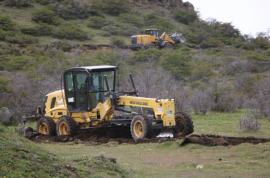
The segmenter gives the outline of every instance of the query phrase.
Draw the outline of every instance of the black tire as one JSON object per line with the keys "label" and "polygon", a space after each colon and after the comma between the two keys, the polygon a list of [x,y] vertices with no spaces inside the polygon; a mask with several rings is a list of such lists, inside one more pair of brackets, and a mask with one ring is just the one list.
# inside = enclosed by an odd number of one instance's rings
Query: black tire
{"label": "black tire", "polygon": [[77,130],[76,123],[73,119],[72,117],[68,116],[61,116],[57,122],[56,126],[57,134],[58,136],[63,135],[73,136],[77,134]]}
{"label": "black tire", "polygon": [[37,123],[37,133],[40,133],[44,135],[56,135],[56,125],[52,118],[45,116],[41,118],[40,118]]}
{"label": "black tire", "polygon": [[145,115],[135,115],[133,118],[130,126],[131,134],[134,140],[137,140],[147,138],[151,138],[152,136],[152,124],[151,119],[150,119]]}
{"label": "black tire", "polygon": [[193,122],[190,116],[187,114],[183,112],[177,112],[175,115],[176,127],[173,131],[174,137],[179,138],[179,137],[183,137],[190,134],[194,132],[194,127]]}
{"label": "black tire", "polygon": [[173,47],[173,45],[169,43],[166,43],[164,47],[167,49],[172,49]]}
{"label": "black tire", "polygon": [[154,49],[155,47],[156,46],[152,43],[148,44],[144,47],[147,49]]}
{"label": "black tire", "polygon": [[194,131],[194,127],[192,119],[187,113],[183,112],[176,112],[182,114],[186,119],[188,123],[188,125],[190,125],[188,132],[188,134],[192,134]]}

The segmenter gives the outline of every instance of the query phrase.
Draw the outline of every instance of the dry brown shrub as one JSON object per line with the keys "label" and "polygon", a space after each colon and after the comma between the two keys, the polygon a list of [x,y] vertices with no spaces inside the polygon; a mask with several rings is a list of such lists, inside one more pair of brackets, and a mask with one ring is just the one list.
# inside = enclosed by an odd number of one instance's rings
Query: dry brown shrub
{"label": "dry brown shrub", "polygon": [[243,115],[239,121],[239,125],[237,125],[237,129],[240,131],[258,131],[261,127],[261,123],[259,121],[260,114],[255,110],[248,110],[244,116]]}

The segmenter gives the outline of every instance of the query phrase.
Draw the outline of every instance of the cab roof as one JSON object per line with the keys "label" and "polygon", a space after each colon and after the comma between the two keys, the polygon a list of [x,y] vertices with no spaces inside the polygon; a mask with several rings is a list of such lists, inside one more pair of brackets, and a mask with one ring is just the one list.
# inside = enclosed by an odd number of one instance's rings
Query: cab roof
{"label": "cab roof", "polygon": [[155,28],[151,28],[149,29],[145,29],[145,31],[148,30],[159,30]]}
{"label": "cab roof", "polygon": [[92,71],[104,70],[103,69],[105,70],[114,69],[118,68],[115,66],[105,65],[101,65],[99,66],[87,66],[79,67],[75,67],[65,70],[65,72],[69,71],[80,70],[87,70],[91,72]]}

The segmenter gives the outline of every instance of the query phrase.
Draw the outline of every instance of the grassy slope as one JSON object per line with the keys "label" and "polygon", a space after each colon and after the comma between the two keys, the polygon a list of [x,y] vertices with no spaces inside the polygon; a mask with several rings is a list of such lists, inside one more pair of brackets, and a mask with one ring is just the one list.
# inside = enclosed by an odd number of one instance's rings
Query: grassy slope
{"label": "grassy slope", "polygon": [[[34,143],[24,138],[18,134],[0,124],[0,177],[10,177],[14,178],[25,177],[105,177],[112,177],[116,176],[119,177],[124,177],[128,175],[126,171],[119,166],[120,165],[111,161],[116,161],[114,160],[108,159],[101,155],[94,157],[81,157],[67,160],[59,157],[43,148],[40,147]],[[56,152],[56,146],[52,149]]]}
{"label": "grassy slope", "polygon": [[[134,177],[146,178],[151,177],[168,177],[172,178],[181,177],[262,177],[268,177],[270,173],[268,168],[270,163],[270,143],[258,144],[260,145],[245,144],[229,147],[209,147],[193,144],[188,144],[183,147],[179,147],[177,143],[182,140],[175,142],[167,142],[160,144],[153,143],[148,144],[126,145],[120,145],[116,147],[110,147],[110,143],[105,146],[90,146],[55,144],[42,144],[40,146],[51,151],[66,160],[70,160],[84,156],[95,156],[101,154],[110,157],[114,157],[127,169],[134,171]],[[260,132],[238,132],[235,127],[239,119],[244,112],[239,111],[235,113],[213,113],[206,116],[193,116],[195,131],[196,134],[220,134],[230,136],[244,136],[269,137],[270,132],[269,127],[269,122],[265,119],[259,120],[263,123]],[[201,163],[204,167],[202,170],[197,170],[196,166]]]}
{"label": "grassy slope", "polygon": [[[94,37],[90,40],[81,41],[77,40],[72,40],[58,39],[46,36],[47,37],[37,37],[39,40],[39,44],[49,44],[53,42],[54,41],[60,41],[67,42],[70,44],[86,44],[93,43],[98,45],[99,44],[104,44],[108,45],[110,42],[110,37],[102,36],[100,34],[101,30],[87,27],[87,25],[88,19],[78,19],[74,20],[69,20],[77,24],[81,27],[81,29],[87,32],[95,34],[94,35]],[[36,26],[36,23],[31,20],[32,18],[32,12],[42,7],[44,7],[43,6],[35,2],[33,7],[23,8],[8,7],[0,6],[0,15],[9,15],[13,22],[15,22],[18,26],[19,27],[32,27]],[[167,20],[176,25],[177,29],[181,30],[185,28],[185,25],[182,24],[175,21],[172,17],[172,13],[168,10],[164,8],[157,6],[154,7],[150,9],[143,9],[136,6],[132,6],[133,11],[139,13],[138,17],[142,19],[146,15],[155,12],[162,15],[163,18]],[[103,14],[107,20],[118,23],[119,21],[118,17],[105,14]],[[118,36],[125,40],[126,44],[130,44],[130,37],[124,36]],[[149,26],[145,26],[140,29],[142,30],[146,28],[150,28]],[[6,44],[6,42],[0,41],[0,44]],[[62,23],[66,20],[62,19]],[[168,33],[174,32],[173,30],[169,32]],[[35,43],[34,46],[36,45]]]}

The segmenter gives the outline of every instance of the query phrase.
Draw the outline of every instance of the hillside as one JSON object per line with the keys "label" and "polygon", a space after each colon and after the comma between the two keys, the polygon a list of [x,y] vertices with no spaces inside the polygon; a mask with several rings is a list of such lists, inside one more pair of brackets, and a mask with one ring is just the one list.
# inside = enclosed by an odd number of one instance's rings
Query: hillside
{"label": "hillside", "polygon": [[105,177],[126,177],[129,175],[127,171],[120,167],[114,158],[106,158],[102,155],[91,157],[84,156],[72,159],[61,159],[55,155],[37,145],[29,140],[24,138],[20,135],[0,124],[0,169],[0,177],[45,177]]}
{"label": "hillside", "polygon": [[[201,114],[213,111],[227,111],[232,112],[237,109],[246,108],[257,109],[261,117],[269,117],[269,86],[270,52],[269,33],[260,33],[255,38],[241,33],[230,23],[219,22],[214,19],[207,21],[201,20],[199,14],[193,10],[195,5],[179,0],[156,1],[130,0],[125,1],[117,0],[21,0],[16,1],[0,0],[0,104],[1,120],[6,124],[16,124],[22,115],[30,115],[34,113],[37,106],[41,105],[45,94],[61,87],[60,79],[62,71],[70,67],[92,65],[102,65],[106,64],[118,66],[117,89],[122,90],[128,90],[132,87],[123,84],[127,83],[128,73],[132,72],[137,86],[142,96],[158,98],[166,98],[173,97],[177,98],[176,107],[179,110]],[[143,33],[143,29],[151,27],[158,28],[160,32],[181,32],[186,38],[188,43],[177,45],[174,50],[156,49],[142,50],[134,52],[127,49],[131,35]]]}

